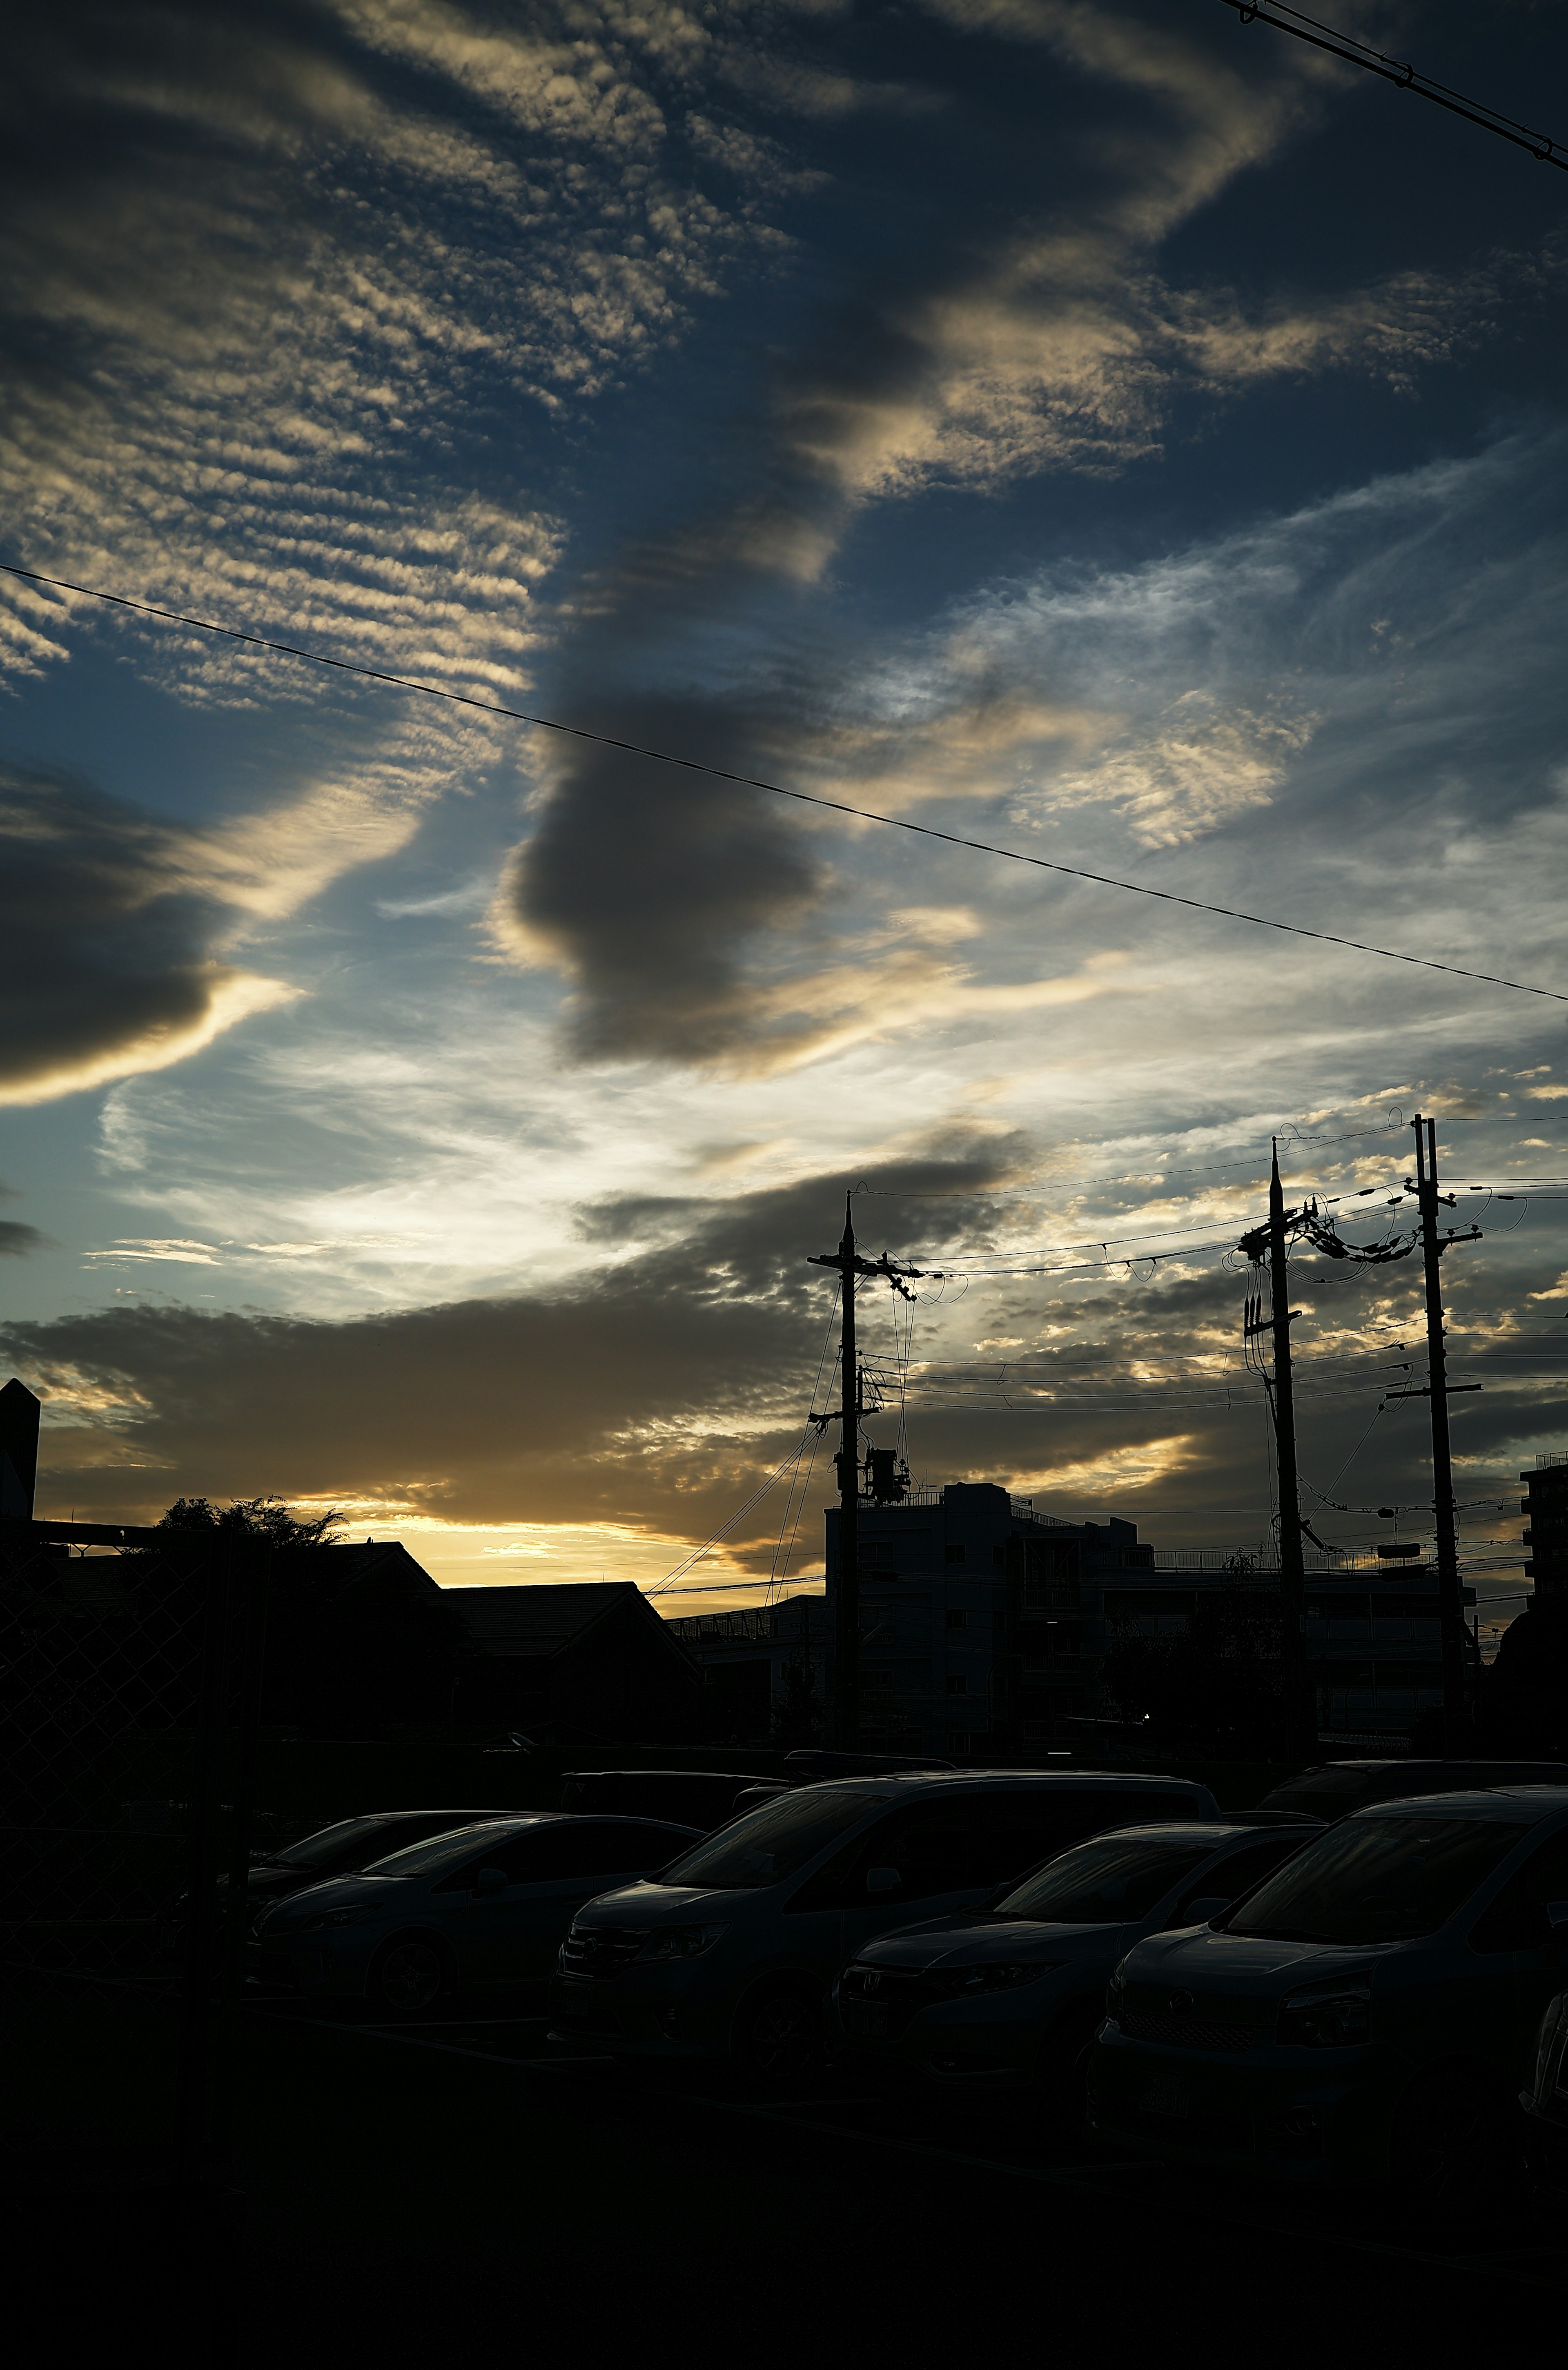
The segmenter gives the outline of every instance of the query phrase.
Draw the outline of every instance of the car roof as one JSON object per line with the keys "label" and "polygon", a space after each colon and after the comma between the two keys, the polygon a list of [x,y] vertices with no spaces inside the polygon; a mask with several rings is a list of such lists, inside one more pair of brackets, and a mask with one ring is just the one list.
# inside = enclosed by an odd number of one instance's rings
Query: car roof
{"label": "car roof", "polygon": [[1423,1815],[1517,1821],[1522,1811],[1534,1822],[1568,1811],[1568,1786],[1531,1785],[1401,1798],[1364,1806],[1349,1814],[1352,1819],[1369,1819],[1394,1816]]}
{"label": "car roof", "polygon": [[[515,1832],[544,1824],[585,1824],[644,1826],[700,1840],[705,1838],[706,1831],[671,1820],[616,1812],[572,1813],[548,1811],[495,1813],[470,1820],[460,1813],[455,1814],[454,1834],[466,1824],[472,1824],[476,1845],[498,1830]],[[432,1842],[439,1839],[433,1836],[424,1839]]]}
{"label": "car roof", "polygon": [[1304,1839],[1327,1831],[1323,1822],[1303,1819],[1298,1829],[1283,1822],[1261,1828],[1229,1821],[1174,1820],[1131,1823],[1079,1839],[1086,1844],[1096,1844],[1113,1839],[1133,1838],[1170,1841],[1191,1840],[1211,1843],[1216,1849],[1228,1841],[1259,1841],[1279,1835],[1287,1837],[1298,1832]]}
{"label": "car roof", "polygon": [[894,1800],[911,1789],[998,1788],[1055,1788],[1089,1785],[1098,1789],[1126,1790],[1146,1794],[1151,1791],[1176,1791],[1190,1797],[1204,1790],[1195,1780],[1164,1776],[1146,1777],[1126,1773],[994,1769],[986,1770],[891,1773],[887,1775],[826,1778],[811,1781],[842,1790],[864,1791],[870,1796]]}
{"label": "car roof", "polygon": [[346,1820],[332,1824],[349,1824],[357,1818],[384,1823],[412,1818],[449,1818],[459,1824],[503,1819],[515,1814],[496,1807],[481,1809],[438,1807],[420,1808],[416,1807],[393,1811],[367,1812],[350,1814]]}

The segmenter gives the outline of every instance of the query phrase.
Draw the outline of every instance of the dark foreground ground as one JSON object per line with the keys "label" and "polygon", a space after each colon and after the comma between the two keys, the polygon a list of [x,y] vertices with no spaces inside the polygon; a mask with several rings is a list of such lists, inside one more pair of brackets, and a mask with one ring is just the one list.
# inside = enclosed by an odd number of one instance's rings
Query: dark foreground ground
{"label": "dark foreground ground", "polygon": [[174,2057],[170,2012],[132,1992],[22,1980],[6,1991],[6,2319],[17,2362],[951,2362],[956,2370],[1061,2353],[1118,2363],[1148,2353],[1312,2364],[1502,2358],[1537,2353],[1541,2331],[1562,2328],[1568,2282],[1558,2215],[1543,2208],[1505,2227],[1478,2220],[1456,2246],[1403,2227],[1387,2205],[1317,2210],[1241,2184],[1209,2188],[1158,2169],[1099,2166],[984,2131],[926,2129],[839,2084],[782,2110],[723,2088],[669,2088],[597,2064],[554,2065],[529,2002],[475,2004],[471,2019],[393,2029],[254,2006],[241,2017],[235,2062],[235,2206],[207,2222],[162,2186]]}

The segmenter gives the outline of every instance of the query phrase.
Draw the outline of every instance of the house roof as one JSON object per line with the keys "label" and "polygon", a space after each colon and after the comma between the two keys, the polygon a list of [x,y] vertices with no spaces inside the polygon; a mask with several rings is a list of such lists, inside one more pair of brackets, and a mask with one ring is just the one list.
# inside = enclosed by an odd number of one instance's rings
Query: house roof
{"label": "house roof", "polygon": [[634,1583],[523,1583],[490,1586],[456,1586],[444,1593],[481,1650],[495,1655],[552,1654],[619,1606],[636,1606],[638,1617],[650,1618],[663,1635],[666,1628]]}

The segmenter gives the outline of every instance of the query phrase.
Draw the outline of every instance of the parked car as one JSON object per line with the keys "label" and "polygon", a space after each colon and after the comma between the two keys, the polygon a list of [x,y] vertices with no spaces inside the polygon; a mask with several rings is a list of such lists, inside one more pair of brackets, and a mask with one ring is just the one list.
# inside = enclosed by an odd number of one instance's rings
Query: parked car
{"label": "parked car", "polygon": [[1560,2196],[1568,2195],[1568,1991],[1559,1991],[1549,2003],[1538,2029],[1535,2056],[1529,2087],[1519,2095],[1526,2118],[1526,2155],[1529,2169],[1538,2183]]}
{"label": "parked car", "polygon": [[937,1915],[981,1907],[998,1887],[1086,1835],[1130,1820],[1214,1818],[1216,1811],[1207,1789],[1185,1780],[1087,1774],[989,1773],[872,1777],[804,1786],[751,1811],[649,1880],[601,1894],[574,1919],[550,1994],[551,2029],[559,2042],[663,2059],[732,2059],[767,2082],[790,2083],[804,2077],[822,2056],[833,1979],[845,1961],[890,1927],[908,1924],[912,1907]]}
{"label": "parked car", "polygon": [[1528,1762],[1419,1760],[1405,1758],[1343,1760],[1313,1766],[1279,1785],[1263,1797],[1258,1812],[1278,1812],[1332,1821],[1375,1803],[1402,1798],[1471,1791],[1501,1786],[1568,1785],[1568,1765],[1559,1761]]}
{"label": "parked car", "polygon": [[[274,1854],[253,1854],[247,1878],[247,1928],[253,1933],[261,1912],[273,1904],[328,1877],[357,1871],[395,1850],[458,1828],[509,1815],[501,1810],[446,1809],[360,1814],[334,1824]],[[173,1907],[175,1927],[184,1924],[189,1895],[182,1894]],[[223,1873],[216,1880],[220,1906],[226,1902],[228,1878]]]}
{"label": "parked car", "polygon": [[268,1909],[259,1926],[255,1969],[262,1984],[319,1997],[363,1998],[397,2014],[422,2011],[448,1992],[491,1985],[515,1986],[546,1980],[575,1911],[593,1895],[664,1863],[701,1840],[698,1830],[669,1823],[629,1818],[603,1819],[548,1812],[505,1817],[406,1847],[356,1872],[313,1885]]}
{"label": "parked car", "polygon": [[1039,1869],[978,1918],[960,1915],[900,1928],[870,1944],[845,1968],[835,1987],[836,2053],[863,2074],[951,2107],[1022,2109],[1051,2128],[1081,2128],[1084,2073],[1112,1972],[1131,1945],[1145,1935],[1211,1918],[1321,1831],[1321,1823],[1259,1831],[1228,1824],[1176,1822],[1116,1828],[1074,1846]]}
{"label": "parked car", "polygon": [[753,1774],[704,1771],[612,1769],[565,1773],[561,1782],[560,1808],[567,1812],[645,1816],[685,1824],[705,1833],[728,1822],[739,1806],[751,1807],[751,1796],[763,1801],[787,1789],[785,1779],[759,1780]]}
{"label": "parked car", "polygon": [[1507,2188],[1520,2159],[1517,2096],[1531,2075],[1542,2010],[1568,1976],[1568,1788],[1518,1788],[1379,1804],[1331,1826],[1237,1905],[1197,1930],[1157,1935],[1136,1944],[1113,1974],[1090,2065],[1090,2130],[1114,2148],[1320,2185],[1392,2181],[1401,2201],[1434,2226]]}

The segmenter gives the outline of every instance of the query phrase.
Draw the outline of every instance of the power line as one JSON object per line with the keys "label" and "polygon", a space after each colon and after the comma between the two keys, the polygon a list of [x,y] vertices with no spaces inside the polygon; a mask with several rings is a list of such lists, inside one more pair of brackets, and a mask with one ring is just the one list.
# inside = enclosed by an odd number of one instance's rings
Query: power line
{"label": "power line", "polygon": [[1024,866],[1298,938],[1568,1004],[1568,993],[1534,985],[1250,913],[1014,850],[732,770],[466,694],[144,603],[1,562],[0,571],[14,577],[351,674],[730,783]]}
{"label": "power line", "polygon": [[1222,0],[1235,10],[1243,25],[1260,21],[1352,63],[1524,149],[1538,160],[1568,171],[1568,155],[1558,153],[1561,144],[1476,100],[1470,99],[1421,74],[1410,64],[1389,57],[1295,9],[1261,0]]}

